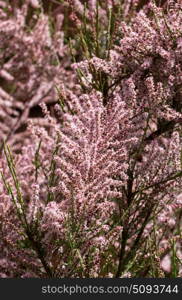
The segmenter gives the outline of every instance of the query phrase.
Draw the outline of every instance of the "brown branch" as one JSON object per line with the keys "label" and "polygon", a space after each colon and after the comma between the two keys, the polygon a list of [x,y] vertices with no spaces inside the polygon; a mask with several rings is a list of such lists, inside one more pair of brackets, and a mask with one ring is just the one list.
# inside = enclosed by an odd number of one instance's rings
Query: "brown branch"
{"label": "brown branch", "polygon": [[39,242],[35,241],[30,231],[30,230],[27,229],[26,232],[26,234],[32,246],[32,247],[36,253],[42,264],[46,272],[46,273],[50,279],[52,276],[52,272],[49,266],[44,258],[44,255],[42,247]]}

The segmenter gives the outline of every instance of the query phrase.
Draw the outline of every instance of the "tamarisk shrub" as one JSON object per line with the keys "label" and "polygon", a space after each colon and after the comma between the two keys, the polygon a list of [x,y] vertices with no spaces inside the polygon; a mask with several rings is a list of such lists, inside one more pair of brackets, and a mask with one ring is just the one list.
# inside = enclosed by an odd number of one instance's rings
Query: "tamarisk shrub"
{"label": "tamarisk shrub", "polygon": [[[0,57],[1,62],[0,81],[0,105],[1,109],[0,116],[0,142],[2,146],[3,139],[8,141],[17,151],[21,146],[23,140],[27,138],[26,132],[22,126],[25,124],[28,116],[33,118],[40,117],[40,113],[37,106],[43,101],[50,104],[57,102],[57,96],[55,87],[62,82],[67,81],[68,76],[71,89],[71,84],[74,80],[67,66],[69,65],[68,46],[64,44],[64,34],[62,30],[62,24],[64,17],[61,13],[57,13],[54,19],[45,14],[40,1],[33,1],[25,0],[22,5],[11,4],[11,2],[17,3],[20,1],[0,1],[0,46],[1,50]],[[23,134],[15,134],[20,132]]]}
{"label": "tamarisk shrub", "polygon": [[[102,95],[98,92],[94,92],[90,95],[84,95],[79,98],[70,94],[70,110],[74,109],[74,113],[66,112],[62,115],[63,124],[62,128],[52,120],[45,107],[43,109],[52,124],[53,133],[49,135],[45,131],[30,125],[30,129],[37,140],[37,149],[30,146],[23,148],[23,154],[17,155],[16,167],[8,147],[4,148],[11,176],[6,168],[3,173],[3,180],[6,187],[13,200],[13,205],[11,204],[7,213],[14,209],[13,216],[18,217],[14,230],[18,231],[17,225],[23,230],[28,237],[30,249],[26,250],[28,257],[37,255],[40,260],[44,259],[47,263],[42,272],[42,276],[95,276],[107,272],[107,266],[104,257],[108,259],[108,265],[113,259],[114,249],[119,247],[119,238],[122,228],[119,223],[115,227],[114,216],[117,211],[117,207],[113,199],[121,196],[120,190],[126,181],[127,159],[127,151],[126,147],[131,145],[136,139],[128,137],[131,125],[128,120],[130,114],[125,108],[121,99],[117,97],[107,108],[103,106]],[[34,243],[43,250],[43,259],[36,251]],[[13,263],[22,265],[21,256]],[[24,243],[28,238],[23,238],[20,242]],[[9,260],[14,259],[9,252]],[[51,154],[52,147],[56,150]],[[29,268],[31,270],[31,264],[29,260]],[[5,230],[3,225],[1,231]],[[4,245],[2,252],[6,249]],[[37,268],[40,268],[37,261]],[[11,222],[9,217],[9,227]],[[119,175],[120,180],[116,179]],[[1,218],[6,219],[5,215]]]}
{"label": "tamarisk shrub", "polygon": [[[0,45],[1,51],[0,58],[1,62],[0,81],[0,105],[1,109],[0,114],[0,147],[2,151],[2,140],[9,141],[10,145],[18,152],[24,141],[29,138],[25,129],[27,117],[36,119],[38,123],[41,116],[38,104],[43,101],[51,106],[57,101],[56,87],[63,83],[71,89],[75,86],[75,74],[70,70],[71,58],[69,54],[69,46],[68,39],[75,45],[74,54],[78,56],[77,49],[77,43],[75,36],[75,20],[80,24],[85,5],[79,1],[73,2],[63,1],[56,4],[51,1],[26,0],[24,1],[1,1],[0,2]],[[104,30],[107,17],[106,8],[107,10],[107,2],[103,7],[99,6],[99,11],[102,12],[102,30]],[[89,6],[86,10],[87,21],[90,21],[89,11],[92,15],[96,9],[96,4],[89,2]],[[79,25],[76,29],[79,32]]]}
{"label": "tamarisk shrub", "polygon": [[[4,150],[0,159],[1,178],[0,185],[0,277],[167,277],[181,277],[181,196],[182,180],[181,157],[181,125],[182,121],[181,102],[181,37],[182,29],[180,1],[173,5],[162,8],[149,1],[138,10],[138,1],[125,1],[120,7],[120,1],[106,1],[104,5],[97,1],[89,1],[88,6],[81,1],[66,1],[68,7],[77,21],[77,40],[70,45],[73,62],[70,78],[74,78],[76,72],[78,80],[74,79],[74,89],[66,84],[60,84],[59,101],[52,113],[44,103],[40,105],[45,118],[38,121],[27,116],[28,127],[25,132],[29,137],[18,152],[4,143]],[[66,65],[57,68],[59,73],[71,62],[69,58]],[[89,6],[94,21],[90,23],[88,11]],[[41,14],[36,22],[41,22]],[[47,82],[52,85],[53,79]]]}

